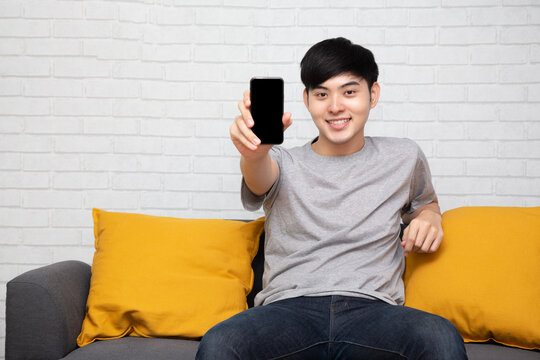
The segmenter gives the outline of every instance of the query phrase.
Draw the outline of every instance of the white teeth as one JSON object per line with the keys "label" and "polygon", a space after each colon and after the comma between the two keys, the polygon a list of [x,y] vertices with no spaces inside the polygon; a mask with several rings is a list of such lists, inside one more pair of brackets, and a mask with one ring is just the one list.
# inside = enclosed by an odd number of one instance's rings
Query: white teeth
{"label": "white teeth", "polygon": [[329,121],[331,120],[327,121],[331,124],[335,124],[338,125],[343,124],[349,121],[351,119],[343,119],[345,120],[341,120]]}

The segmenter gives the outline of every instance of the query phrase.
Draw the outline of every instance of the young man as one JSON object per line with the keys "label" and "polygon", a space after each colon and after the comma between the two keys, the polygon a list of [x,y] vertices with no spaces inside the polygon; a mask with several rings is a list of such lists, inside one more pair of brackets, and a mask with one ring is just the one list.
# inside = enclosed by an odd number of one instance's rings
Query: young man
{"label": "young man", "polygon": [[[404,257],[412,251],[429,253],[437,250],[442,240],[441,217],[426,158],[418,146],[409,139],[364,136],[364,128],[370,112],[379,99],[378,68],[370,51],[343,38],[321,41],[308,51],[301,62],[301,77],[305,87],[303,99],[319,132],[318,137],[303,146],[287,150],[279,146],[262,145],[250,129],[254,123],[249,110],[250,104],[248,91],[239,105],[241,115],[236,117],[230,129],[231,138],[241,155],[242,201],[247,210],[255,210],[263,206],[266,218],[265,268],[262,291],[256,296],[256,306],[213,327],[202,339],[197,359],[467,359],[462,339],[450,322],[438,316],[402,306],[404,299],[403,283]],[[283,118],[284,129],[291,125],[291,113],[284,113]],[[408,225],[400,242],[400,219]]]}

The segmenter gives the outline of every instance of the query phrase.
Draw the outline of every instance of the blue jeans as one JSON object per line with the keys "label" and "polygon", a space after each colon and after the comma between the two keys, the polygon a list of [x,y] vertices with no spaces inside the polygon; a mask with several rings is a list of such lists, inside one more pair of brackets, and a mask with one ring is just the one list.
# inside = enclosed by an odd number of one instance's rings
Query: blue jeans
{"label": "blue jeans", "polygon": [[216,325],[207,332],[200,343],[196,359],[240,359],[244,360],[273,359],[420,359],[434,360],[443,359],[454,360],[467,359],[463,340],[454,326],[444,318],[408,307],[392,305],[378,300],[339,296],[326,296],[322,297],[302,297],[283,300],[249,309],[230,318]]}

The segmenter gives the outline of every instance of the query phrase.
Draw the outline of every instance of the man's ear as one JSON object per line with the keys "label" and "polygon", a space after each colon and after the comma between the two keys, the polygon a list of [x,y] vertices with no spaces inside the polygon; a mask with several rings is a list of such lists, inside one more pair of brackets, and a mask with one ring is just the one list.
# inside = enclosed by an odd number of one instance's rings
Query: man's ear
{"label": "man's ear", "polygon": [[371,88],[370,97],[370,107],[371,109],[375,107],[377,105],[380,95],[380,85],[377,83],[379,82],[374,82]]}
{"label": "man's ear", "polygon": [[308,92],[306,88],[305,88],[303,92],[303,97],[304,103],[307,109],[309,110],[309,103]]}

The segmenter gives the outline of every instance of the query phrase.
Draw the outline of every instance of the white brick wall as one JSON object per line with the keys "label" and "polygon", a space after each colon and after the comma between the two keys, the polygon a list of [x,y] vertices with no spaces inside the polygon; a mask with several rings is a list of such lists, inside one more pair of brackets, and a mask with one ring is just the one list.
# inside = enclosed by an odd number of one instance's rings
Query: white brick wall
{"label": "white brick wall", "polygon": [[488,0],[475,1],[429,0],[406,3],[401,1],[259,0],[134,1],[2,0],[0,8],[0,359],[4,350],[5,282],[24,271],[57,261],[76,258],[91,263],[93,248],[91,208],[186,217],[251,218],[261,215],[244,212],[240,205],[238,156],[228,139],[228,125],[237,112],[236,104],[252,75],[282,76],[286,82],[286,108],[297,122],[287,132],[286,146],[300,144],[316,134],[301,99],[298,62],[311,44],[328,37],[345,36],[372,49],[381,68],[382,99],[367,125],[366,134],[411,137],[419,142],[429,159],[443,210],[466,205],[539,206],[540,200],[540,4],[536,1]]}

